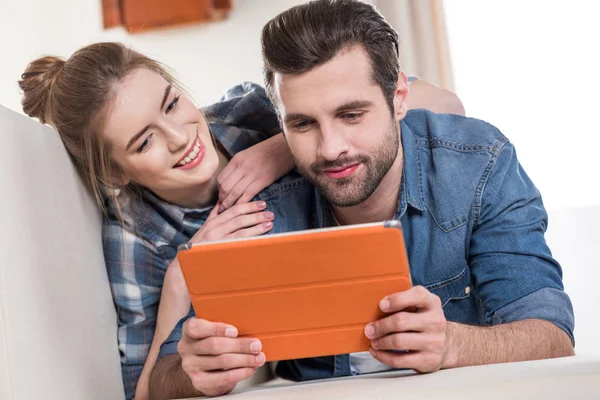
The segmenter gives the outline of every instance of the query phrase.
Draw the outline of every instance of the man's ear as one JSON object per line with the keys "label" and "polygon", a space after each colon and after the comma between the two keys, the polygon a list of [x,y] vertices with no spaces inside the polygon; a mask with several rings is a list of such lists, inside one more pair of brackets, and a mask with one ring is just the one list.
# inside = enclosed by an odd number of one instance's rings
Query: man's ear
{"label": "man's ear", "polygon": [[408,80],[404,72],[400,71],[398,77],[393,99],[394,109],[394,118],[398,121],[402,120],[405,116],[407,112],[408,108],[408,93],[409,89]]}

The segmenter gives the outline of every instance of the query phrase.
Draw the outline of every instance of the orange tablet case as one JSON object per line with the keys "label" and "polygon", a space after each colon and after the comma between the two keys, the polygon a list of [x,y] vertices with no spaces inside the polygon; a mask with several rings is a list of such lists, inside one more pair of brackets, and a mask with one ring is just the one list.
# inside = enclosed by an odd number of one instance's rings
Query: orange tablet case
{"label": "orange tablet case", "polygon": [[371,343],[364,333],[365,325],[384,316],[377,304],[387,295],[408,289],[412,286],[401,227],[399,221],[387,221],[379,223],[313,230],[215,242],[181,245],[178,257],[197,317],[216,322],[224,322],[236,326],[241,336],[255,337],[261,340],[267,361],[291,359],[367,351]]}

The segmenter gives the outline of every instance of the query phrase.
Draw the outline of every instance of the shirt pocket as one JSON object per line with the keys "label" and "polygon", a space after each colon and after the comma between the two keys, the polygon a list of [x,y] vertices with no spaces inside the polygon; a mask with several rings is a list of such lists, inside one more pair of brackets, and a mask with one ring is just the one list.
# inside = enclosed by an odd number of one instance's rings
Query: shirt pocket
{"label": "shirt pocket", "polygon": [[426,285],[424,287],[440,298],[442,304],[442,308],[446,308],[451,302],[465,299],[471,296],[473,290],[469,268],[465,265],[463,269],[457,274],[439,282]]}

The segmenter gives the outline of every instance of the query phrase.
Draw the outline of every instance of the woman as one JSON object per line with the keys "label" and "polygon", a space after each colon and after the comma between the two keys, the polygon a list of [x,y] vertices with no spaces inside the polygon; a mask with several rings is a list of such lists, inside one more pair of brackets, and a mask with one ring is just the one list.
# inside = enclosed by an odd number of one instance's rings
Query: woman
{"label": "woman", "polygon": [[[310,228],[308,209],[313,190],[302,177],[291,171],[293,164],[275,115],[263,89],[250,83],[234,87],[219,103],[199,110],[162,65],[117,43],[97,43],[80,49],[66,61],[53,57],[39,58],[28,66],[19,83],[23,91],[23,109],[27,114],[53,126],[59,133],[76,167],[104,213],[104,246],[107,269],[119,322],[118,335],[126,397],[147,398],[148,378],[160,346],[179,319],[186,315],[189,308],[189,297],[175,257],[177,246],[181,243],[260,235],[266,233]],[[429,105],[446,104],[446,93],[438,90]]]}

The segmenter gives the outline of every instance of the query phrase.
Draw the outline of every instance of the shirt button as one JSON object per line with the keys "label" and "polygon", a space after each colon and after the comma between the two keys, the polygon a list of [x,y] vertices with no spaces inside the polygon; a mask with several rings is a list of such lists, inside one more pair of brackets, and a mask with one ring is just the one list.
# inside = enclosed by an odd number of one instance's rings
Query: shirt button
{"label": "shirt button", "polygon": [[466,295],[469,295],[471,293],[471,289],[470,286],[467,286],[464,291]]}

